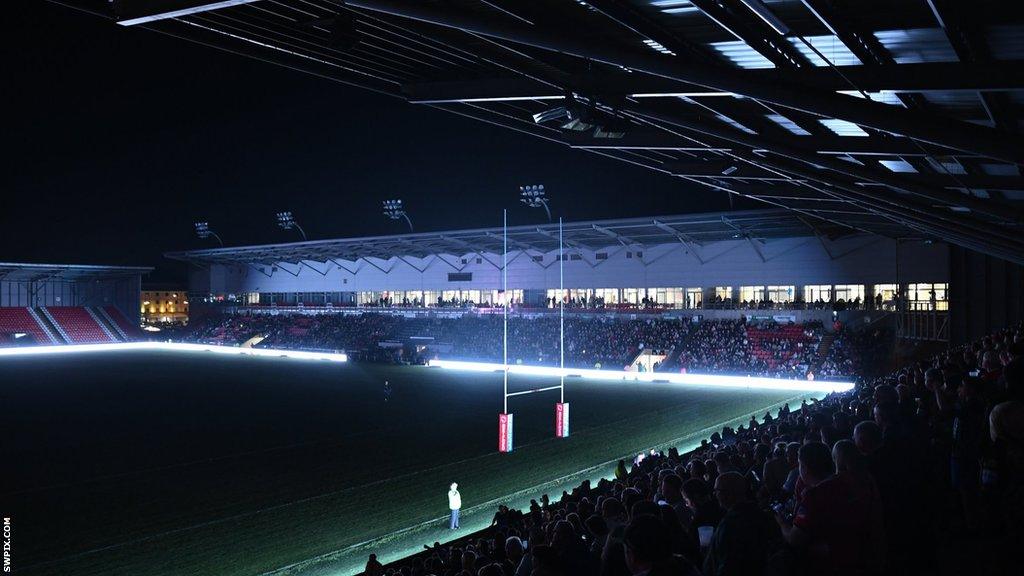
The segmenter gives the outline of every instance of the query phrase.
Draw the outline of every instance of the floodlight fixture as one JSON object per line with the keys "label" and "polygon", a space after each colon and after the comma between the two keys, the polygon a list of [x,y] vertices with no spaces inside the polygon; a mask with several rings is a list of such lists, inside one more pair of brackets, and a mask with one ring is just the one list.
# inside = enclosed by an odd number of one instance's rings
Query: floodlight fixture
{"label": "floodlight fixture", "polygon": [[277,225],[284,230],[298,229],[304,240],[308,240],[308,237],[302,228],[295,220],[291,211],[284,211],[276,213]]}
{"label": "floodlight fixture", "polygon": [[220,237],[214,231],[210,229],[208,222],[195,222],[194,224],[195,232],[200,239],[209,239],[211,236],[215,238],[222,247],[224,244]]}
{"label": "floodlight fixture", "polygon": [[387,218],[394,220],[399,220],[404,218],[408,225],[411,233],[414,230],[413,225],[409,217],[405,211],[401,199],[392,199],[382,201],[383,213]]}
{"label": "floodlight fixture", "polygon": [[549,221],[553,220],[545,194],[545,189],[543,185],[527,185],[520,187],[520,201],[529,207],[534,208],[544,207]]}

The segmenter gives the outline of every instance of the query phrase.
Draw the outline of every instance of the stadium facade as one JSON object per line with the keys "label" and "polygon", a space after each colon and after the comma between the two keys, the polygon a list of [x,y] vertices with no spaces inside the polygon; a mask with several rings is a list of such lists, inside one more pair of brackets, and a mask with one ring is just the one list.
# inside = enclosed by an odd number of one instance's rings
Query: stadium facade
{"label": "stadium facade", "polygon": [[[901,285],[904,299],[944,308],[949,279],[950,248],[944,243],[910,239],[895,239],[841,229],[814,227],[798,215],[781,209],[576,222],[563,225],[563,283],[571,298],[589,301],[597,297],[607,306],[640,304],[644,298],[665,308],[686,309],[709,308],[720,299],[770,301],[777,303],[824,300],[891,301]],[[192,263],[189,288],[192,302],[225,302],[269,306],[354,306],[379,304],[383,297],[393,305],[434,306],[440,299],[499,305],[504,241],[501,227],[174,252],[167,256]],[[559,286],[559,224],[509,226],[508,233],[508,288],[514,304],[537,307],[548,304]]]}

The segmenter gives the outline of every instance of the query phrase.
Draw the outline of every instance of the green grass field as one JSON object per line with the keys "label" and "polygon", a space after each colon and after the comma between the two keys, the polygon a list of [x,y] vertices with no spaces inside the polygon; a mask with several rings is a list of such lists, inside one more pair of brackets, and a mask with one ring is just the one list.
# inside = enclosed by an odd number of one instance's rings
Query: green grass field
{"label": "green grass field", "polygon": [[[388,562],[417,550],[422,544],[466,534],[488,524],[498,502],[521,506],[545,492],[555,495],[583,480],[610,475],[615,460],[653,447],[690,447],[729,421],[743,421],[785,401],[798,403],[807,395],[794,392],[568,380],[566,398],[572,406],[572,437],[553,439],[553,407],[558,392],[525,395],[509,401],[516,420],[514,454],[496,453],[497,414],[501,408],[500,374],[457,373],[436,368],[316,363],[282,359],[228,357],[160,352],[123,352],[57,357],[11,358],[0,361],[0,388],[3,476],[0,488],[0,513],[13,519],[14,569],[25,575],[173,575],[355,574],[372,551]],[[448,483],[458,481],[464,499],[462,530],[453,535],[446,528]],[[512,377],[513,391],[552,384],[542,379]],[[381,387],[386,378],[395,388],[391,403],[384,403]]]}

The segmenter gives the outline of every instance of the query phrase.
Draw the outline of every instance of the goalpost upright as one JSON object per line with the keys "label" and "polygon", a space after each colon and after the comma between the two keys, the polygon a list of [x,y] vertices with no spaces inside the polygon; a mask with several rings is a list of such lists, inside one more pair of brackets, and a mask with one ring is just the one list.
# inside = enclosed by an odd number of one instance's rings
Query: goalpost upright
{"label": "goalpost upright", "polygon": [[513,448],[513,415],[508,412],[508,329],[508,318],[509,298],[507,290],[507,255],[508,251],[507,232],[507,208],[503,212],[503,246],[502,269],[503,339],[503,411],[499,415],[498,452],[511,452]]}
{"label": "goalpost upright", "polygon": [[559,312],[560,328],[560,368],[559,373],[560,379],[559,383],[560,399],[555,408],[555,437],[569,437],[569,404],[565,402],[564,386],[565,382],[564,347],[564,312],[566,296],[564,286],[564,273],[563,269],[564,263],[563,220],[560,215],[559,220],[559,291],[561,296]]}

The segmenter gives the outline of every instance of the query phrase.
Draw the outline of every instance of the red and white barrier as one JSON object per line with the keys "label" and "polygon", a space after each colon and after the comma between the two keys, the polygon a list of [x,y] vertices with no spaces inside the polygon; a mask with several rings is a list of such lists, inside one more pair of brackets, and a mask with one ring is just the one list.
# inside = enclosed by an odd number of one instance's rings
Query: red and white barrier
{"label": "red and white barrier", "polygon": [[499,452],[513,452],[513,414],[500,413],[499,418],[498,445]]}
{"label": "red and white barrier", "polygon": [[555,403],[555,437],[565,438],[569,436],[569,403]]}

